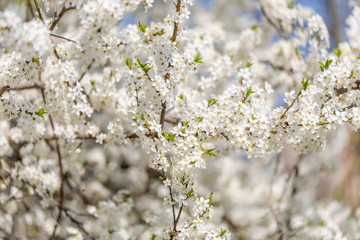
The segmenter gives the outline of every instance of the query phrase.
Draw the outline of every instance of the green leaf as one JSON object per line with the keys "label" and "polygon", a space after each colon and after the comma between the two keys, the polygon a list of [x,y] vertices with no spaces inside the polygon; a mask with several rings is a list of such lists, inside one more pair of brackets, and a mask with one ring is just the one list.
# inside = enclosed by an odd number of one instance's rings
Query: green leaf
{"label": "green leaf", "polygon": [[16,0],[15,3],[18,7],[20,5],[25,1],[23,0]]}
{"label": "green leaf", "polygon": [[296,1],[292,0],[288,3],[288,8],[293,9],[294,7],[294,2]]}
{"label": "green leaf", "polygon": [[332,59],[327,59],[325,63],[325,64],[319,61],[318,63],[321,65],[320,68],[322,72],[326,69],[327,70],[328,69],[330,65],[333,61]]}
{"label": "green leaf", "polygon": [[137,63],[138,61],[139,67],[137,68],[141,68],[145,73],[148,73],[150,71],[151,67],[152,66],[148,63],[145,63],[145,64],[140,61],[138,57],[137,59]]}
{"label": "green leaf", "polygon": [[194,57],[193,62],[200,63],[204,63],[200,60],[203,59],[198,55],[200,54],[198,54]]}
{"label": "green leaf", "polygon": [[163,131],[163,135],[164,135],[166,140],[169,140],[174,141],[175,139],[175,135],[173,134],[168,135],[167,133]]}
{"label": "green leaf", "polygon": [[249,87],[247,90],[246,94],[246,98],[250,96],[253,92],[254,93],[256,92],[252,91],[252,87]]}
{"label": "green leaf", "polygon": [[184,95],[182,94],[180,94],[179,97],[181,100],[184,100]]}
{"label": "green leaf", "polygon": [[302,89],[305,90],[309,87],[308,86],[312,84],[313,83],[309,82],[309,79],[306,79],[305,81],[304,77],[301,82],[302,84]]}
{"label": "green leaf", "polygon": [[175,135],[174,134],[170,134],[170,139],[171,141],[175,141]]}
{"label": "green leaf", "polygon": [[252,27],[251,25],[251,29],[255,31],[256,30],[260,27],[256,24],[255,23]]}
{"label": "green leaf", "polygon": [[297,48],[296,46],[295,51],[296,55],[299,56],[300,54],[298,46]]}
{"label": "green leaf", "polygon": [[146,29],[146,28],[149,26],[145,24],[141,24],[139,21],[139,24],[137,26],[140,31],[144,33]]}
{"label": "green leaf", "polygon": [[342,53],[340,49],[338,48],[334,49],[333,50],[334,54],[339,58],[340,57]]}
{"label": "green leaf", "polygon": [[90,82],[93,87],[95,85],[95,81],[91,80]]}
{"label": "green leaf", "polygon": [[208,100],[208,107],[213,106],[211,105],[217,104],[217,100],[215,99],[212,99]]}
{"label": "green leaf", "polygon": [[32,62],[37,63],[39,63],[39,58],[34,57],[33,59],[32,57]]}
{"label": "green leaf", "polygon": [[141,120],[145,121],[145,118],[143,114],[140,116]]}
{"label": "green leaf", "polygon": [[246,66],[246,68],[250,68],[253,64],[252,62],[248,60]]}
{"label": "green leaf", "polygon": [[156,240],[154,239],[158,236],[156,234],[152,234],[151,240]]}
{"label": "green leaf", "polygon": [[132,59],[127,58],[126,60],[125,58],[125,63],[130,70],[131,70],[133,66],[133,62]]}
{"label": "green leaf", "polygon": [[192,119],[197,122],[201,122],[203,119],[203,117],[196,117]]}
{"label": "green leaf", "polygon": [[222,236],[229,230],[227,229],[223,229],[225,230],[221,229],[220,234],[220,236]]}
{"label": "green leaf", "polygon": [[43,108],[39,109],[36,113],[35,111],[35,114],[43,118],[45,117],[43,115],[47,113],[44,109],[45,108]]}
{"label": "green leaf", "polygon": [[212,148],[214,149],[209,149],[204,151],[203,154],[204,155],[209,155],[211,157],[217,156],[211,151],[213,151],[217,148]]}
{"label": "green leaf", "polygon": [[213,205],[212,204],[213,198],[213,193],[212,191],[209,197],[209,206]]}
{"label": "green leaf", "polygon": [[194,195],[194,189],[192,189],[188,192],[187,196],[189,197],[193,197]]}
{"label": "green leaf", "polygon": [[164,28],[163,30],[162,28],[161,30],[157,32],[156,31],[154,35],[160,36],[165,34]]}
{"label": "green leaf", "polygon": [[186,128],[187,127],[182,127],[181,129],[181,133],[184,134],[185,134]]}
{"label": "green leaf", "polygon": [[354,73],[352,69],[350,75],[348,78],[352,78],[354,75]]}

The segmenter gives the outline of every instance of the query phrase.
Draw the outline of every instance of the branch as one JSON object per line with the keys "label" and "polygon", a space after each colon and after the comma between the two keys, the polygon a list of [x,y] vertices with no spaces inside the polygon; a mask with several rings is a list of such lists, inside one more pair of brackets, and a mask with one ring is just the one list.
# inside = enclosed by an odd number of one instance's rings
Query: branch
{"label": "branch", "polygon": [[1,88],[0,93],[0,98],[10,87],[9,86],[5,86]]}
{"label": "branch", "polygon": [[63,7],[58,17],[54,19],[50,26],[49,30],[52,31],[53,31],[56,26],[66,12],[73,9],[76,9],[76,7],[75,6],[67,8]]}
{"label": "branch", "polygon": [[339,20],[338,15],[336,9],[337,11],[336,1],[332,0],[328,0],[327,2],[330,10],[332,23],[332,27],[331,31],[334,37],[337,46],[339,44],[341,40],[341,36],[339,24]]}
{"label": "branch", "polygon": [[77,43],[77,42],[68,38],[64,37],[51,33],[50,32],[50,36],[51,36],[62,39],[75,43]]}
{"label": "branch", "polygon": [[281,27],[279,29],[278,27],[267,14],[262,4],[261,5],[261,11],[263,15],[267,20],[270,24],[270,25],[274,27],[279,34],[283,39],[288,39],[286,35],[284,33]]}
{"label": "branch", "polygon": [[42,15],[40,7],[37,1],[38,0],[34,0],[34,1],[36,8],[37,11],[40,19],[44,24],[45,22]]}
{"label": "branch", "polygon": [[286,110],[285,111],[281,116],[280,119],[283,119],[286,115],[286,114],[289,110],[294,104],[298,98],[301,94],[301,89],[291,104],[287,106]]}

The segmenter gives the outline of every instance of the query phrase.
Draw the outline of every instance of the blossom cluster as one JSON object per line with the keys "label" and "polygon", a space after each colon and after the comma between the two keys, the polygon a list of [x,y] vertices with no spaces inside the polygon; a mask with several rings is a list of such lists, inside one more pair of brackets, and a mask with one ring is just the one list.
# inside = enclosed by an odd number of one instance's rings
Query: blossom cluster
{"label": "blossom cluster", "polygon": [[[333,51],[329,51],[330,35],[322,17],[310,9],[287,0],[233,1],[213,1],[215,6],[211,13],[204,11],[204,5],[192,0],[155,1],[151,0],[22,0],[5,4],[0,14],[0,239],[24,238],[75,239],[299,239],[360,239],[360,204],[349,206],[331,193],[336,186],[320,188],[325,178],[341,172],[338,156],[347,152],[346,137],[360,128],[360,107],[359,4],[353,3],[353,11],[347,21],[349,42],[343,42]],[[237,13],[242,9],[255,13],[243,18]],[[262,22],[254,16],[262,13]],[[279,96],[284,98],[279,104]]]}

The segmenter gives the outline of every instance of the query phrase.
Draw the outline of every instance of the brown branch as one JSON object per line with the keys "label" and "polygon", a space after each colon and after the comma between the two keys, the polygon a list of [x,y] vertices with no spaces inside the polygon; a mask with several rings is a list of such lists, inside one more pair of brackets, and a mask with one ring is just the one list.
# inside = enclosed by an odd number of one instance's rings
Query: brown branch
{"label": "brown branch", "polygon": [[44,89],[44,86],[40,84],[30,84],[32,85],[27,85],[19,86],[15,87],[5,86],[0,90],[0,97],[7,91],[11,91],[11,90],[15,91],[31,89]]}
{"label": "brown branch", "polygon": [[51,36],[65,40],[75,43],[77,43],[77,42],[68,38],[61,36],[51,33],[50,32],[50,36]]}
{"label": "brown branch", "polygon": [[40,7],[37,1],[38,0],[34,0],[35,6],[39,16],[40,19],[44,24],[45,22],[42,15]]}
{"label": "brown branch", "polygon": [[[175,20],[174,23],[173,36],[172,34],[171,41],[174,42],[175,42],[177,37],[178,28],[179,26],[179,22]],[[178,0],[176,6],[176,11],[178,16],[180,16],[181,4],[181,0]]]}
{"label": "brown branch", "polygon": [[263,15],[267,20],[270,24],[270,25],[274,27],[279,34],[283,39],[288,39],[288,38],[284,33],[280,25],[280,29],[272,20],[267,14],[262,4],[261,5],[261,11]]}
{"label": "brown branch", "polygon": [[87,68],[81,75],[77,82],[80,82],[86,74],[90,69],[95,61],[95,59],[92,59],[90,63],[87,67]]}
{"label": "brown branch", "polygon": [[56,26],[61,19],[67,11],[74,9],[76,9],[76,7],[74,6],[72,7],[68,7],[70,8],[63,7],[58,17],[57,16],[51,24],[49,29],[51,30],[49,31],[53,31]]}
{"label": "brown branch", "polygon": [[289,110],[294,104],[298,98],[301,94],[301,89],[291,104],[287,106],[286,110],[284,112],[281,116],[280,119],[283,119],[286,115],[286,114]]}
{"label": "brown branch", "polygon": [[[57,155],[58,157],[59,172],[60,180],[60,192],[59,211],[55,226],[52,234],[50,238],[50,240],[54,238],[55,237],[57,228],[60,223],[61,219],[62,210],[64,199],[64,172],[63,168],[62,157],[60,147],[58,140],[57,138],[55,141]],[[53,136],[57,136],[55,134],[55,127],[54,122],[51,115],[49,113],[49,118],[51,126],[53,132]],[[43,99],[43,100],[46,105],[46,98],[44,89],[42,89],[41,92]]]}
{"label": "brown branch", "polygon": [[332,0],[328,0],[327,3],[328,3],[328,7],[330,10],[332,23],[332,27],[331,31],[334,37],[337,46],[341,41],[341,35],[340,31],[339,20],[338,16],[337,11],[336,1]]}
{"label": "brown branch", "polygon": [[281,153],[279,153],[276,158],[274,169],[270,184],[270,188],[269,192],[268,203],[270,210],[277,224],[277,232],[279,235],[279,240],[281,239],[282,235],[282,222],[279,215],[275,210],[273,206],[272,198],[273,192],[273,186],[279,169],[279,165],[280,161]]}
{"label": "brown branch", "polygon": [[1,88],[0,93],[0,98],[10,87],[9,86],[5,86]]}
{"label": "brown branch", "polygon": [[160,122],[162,129],[164,128],[164,124],[166,111],[166,101],[164,101],[161,106],[162,107],[160,115]]}
{"label": "brown branch", "polygon": [[180,119],[167,116],[165,118],[164,116],[164,121],[170,123],[174,125],[177,125],[180,121]]}
{"label": "brown branch", "polygon": [[[160,122],[162,129],[164,128],[164,124],[166,111],[166,101],[165,101],[162,103],[160,117]],[[176,42],[177,34],[178,34],[179,22],[175,20],[174,23],[173,36],[172,34],[171,40],[172,42]],[[176,12],[179,18],[180,15],[181,5],[181,0],[178,0],[176,6]],[[165,78],[165,82],[170,76],[169,74],[166,74]]]}

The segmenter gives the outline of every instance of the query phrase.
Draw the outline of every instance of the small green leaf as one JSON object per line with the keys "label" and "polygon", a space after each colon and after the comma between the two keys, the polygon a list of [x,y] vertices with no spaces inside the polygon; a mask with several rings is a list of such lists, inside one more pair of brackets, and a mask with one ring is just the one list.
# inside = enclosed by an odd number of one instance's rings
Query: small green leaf
{"label": "small green leaf", "polygon": [[203,154],[203,155],[207,155],[211,157],[217,156],[211,151],[213,151],[217,148],[212,148],[214,149],[209,149],[204,151]]}
{"label": "small green leaf", "polygon": [[114,229],[109,229],[108,232],[110,234],[112,234],[116,232]]}
{"label": "small green leaf", "polygon": [[145,121],[145,118],[143,114],[140,116],[141,120]]}
{"label": "small green leaf", "polygon": [[213,205],[212,204],[213,198],[213,193],[212,191],[209,197],[209,206]]}
{"label": "small green leaf", "polygon": [[352,69],[349,77],[350,78],[352,78],[354,75],[354,73]]}
{"label": "small green leaf", "polygon": [[229,230],[227,229],[221,229],[220,234],[220,236],[222,236]]}
{"label": "small green leaf", "polygon": [[246,94],[246,98],[250,96],[253,92],[254,93],[256,92],[252,91],[252,87],[249,87],[247,90]]}
{"label": "small green leaf", "polygon": [[316,224],[319,226],[324,226],[325,225],[325,221],[323,220],[320,221]]}
{"label": "small green leaf", "polygon": [[34,57],[33,59],[32,57],[32,62],[37,63],[39,63],[39,58]]}
{"label": "small green leaf", "polygon": [[132,59],[127,58],[126,60],[125,58],[125,63],[130,70],[131,70],[133,66],[133,62]]}
{"label": "small green leaf", "polygon": [[163,29],[162,29],[159,31],[154,33],[154,35],[160,36],[165,34],[165,30]]}
{"label": "small green leaf", "polygon": [[95,81],[91,80],[90,82],[93,87],[95,85]]}
{"label": "small green leaf", "polygon": [[211,105],[217,104],[217,100],[215,99],[212,99],[208,100],[208,107],[213,106]]}
{"label": "small green leaf", "polygon": [[296,55],[299,56],[300,54],[298,46],[297,48],[296,46],[295,51]]}
{"label": "small green leaf", "polygon": [[181,129],[181,133],[184,134],[185,134],[186,128],[187,127],[182,127]]}
{"label": "small green leaf", "polygon": [[246,68],[250,68],[253,64],[252,62],[248,60],[246,66]]}
{"label": "small green leaf", "polygon": [[139,21],[139,24],[137,26],[140,31],[144,33],[146,29],[146,28],[149,26],[145,24],[141,24]]}
{"label": "small green leaf", "polygon": [[156,234],[152,234],[151,240],[155,240],[157,236]]}
{"label": "small green leaf", "polygon": [[182,94],[180,94],[179,97],[181,100],[184,100],[184,95]]}
{"label": "small green leaf", "polygon": [[203,119],[203,117],[196,117],[192,119],[197,122],[201,122]]}
{"label": "small green leaf", "polygon": [[340,57],[342,53],[340,49],[338,48],[334,49],[333,50],[334,54],[339,58]]}
{"label": "small green leaf", "polygon": [[35,114],[43,118],[45,117],[43,115],[47,113],[44,109],[45,108],[43,108],[39,109],[36,113],[35,111]]}
{"label": "small green leaf", "polygon": [[193,62],[200,63],[204,63],[200,60],[203,59],[198,55],[200,54],[198,54],[194,57]]}
{"label": "small green leaf", "polygon": [[325,63],[325,64],[319,61],[318,63],[321,65],[320,68],[322,72],[326,69],[327,70],[328,69],[330,65],[333,61],[332,59],[327,59]]}
{"label": "small green leaf", "polygon": [[194,195],[194,189],[192,189],[188,192],[187,196],[189,197],[193,197]]}
{"label": "small green leaf", "polygon": [[145,63],[145,64],[140,61],[138,57],[137,59],[137,63],[138,61],[139,67],[137,68],[141,68],[143,72],[144,71],[146,73],[148,73],[150,71],[151,67],[152,66],[148,63]]}
{"label": "small green leaf", "polygon": [[310,84],[311,86],[311,82],[309,82],[309,79],[306,79],[305,81],[304,77],[301,82],[302,84],[302,89],[305,90],[307,89]]}
{"label": "small green leaf", "polygon": [[288,3],[288,8],[293,9],[294,7],[294,2],[296,1],[292,0]]}
{"label": "small green leaf", "polygon": [[255,24],[251,26],[251,29],[255,31],[256,30],[260,27],[256,24]]}
{"label": "small green leaf", "polygon": [[169,136],[171,141],[173,141],[174,143],[175,139],[175,135],[174,134],[170,134],[170,136]]}

